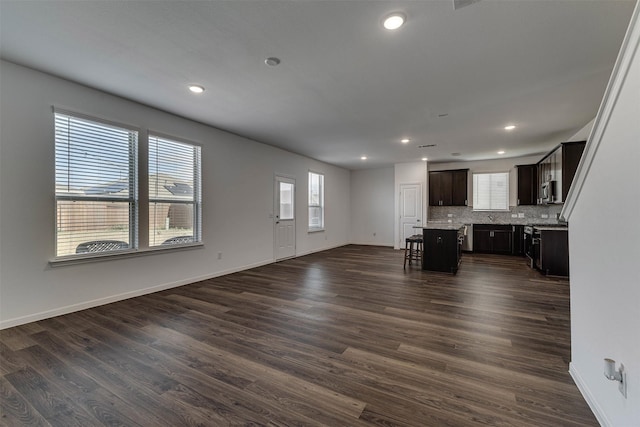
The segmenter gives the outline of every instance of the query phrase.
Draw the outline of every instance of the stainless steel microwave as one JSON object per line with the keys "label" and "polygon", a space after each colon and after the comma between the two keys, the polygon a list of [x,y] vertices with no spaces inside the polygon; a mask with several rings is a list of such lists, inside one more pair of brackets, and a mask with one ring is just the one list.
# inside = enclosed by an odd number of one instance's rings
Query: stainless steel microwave
{"label": "stainless steel microwave", "polygon": [[555,187],[556,181],[550,180],[552,181],[547,181],[542,184],[541,189],[541,198],[543,203],[553,203],[555,198]]}

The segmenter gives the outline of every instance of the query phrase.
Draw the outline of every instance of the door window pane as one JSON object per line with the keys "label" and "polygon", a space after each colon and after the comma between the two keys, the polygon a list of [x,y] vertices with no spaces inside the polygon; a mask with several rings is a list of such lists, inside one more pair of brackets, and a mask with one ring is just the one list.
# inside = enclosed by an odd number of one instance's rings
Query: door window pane
{"label": "door window pane", "polygon": [[279,185],[279,199],[280,203],[279,214],[279,218],[283,220],[294,219],[294,213],[293,194],[294,186],[292,183],[280,182]]}

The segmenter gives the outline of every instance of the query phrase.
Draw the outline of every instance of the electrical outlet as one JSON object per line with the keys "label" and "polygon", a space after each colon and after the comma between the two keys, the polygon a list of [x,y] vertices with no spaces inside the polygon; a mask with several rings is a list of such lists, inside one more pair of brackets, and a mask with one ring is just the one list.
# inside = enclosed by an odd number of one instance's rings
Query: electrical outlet
{"label": "electrical outlet", "polygon": [[222,259],[222,252],[218,252],[217,257],[218,260]]}
{"label": "electrical outlet", "polygon": [[517,214],[514,213],[512,214],[511,215],[512,218],[517,218]]}
{"label": "electrical outlet", "polygon": [[449,213],[447,215],[448,218],[452,218],[453,216],[453,214]]}
{"label": "electrical outlet", "polygon": [[518,218],[524,218],[525,216],[525,214],[523,213],[518,213]]}
{"label": "electrical outlet", "polygon": [[541,214],[541,218],[545,219],[549,218],[549,215],[547,214]]}

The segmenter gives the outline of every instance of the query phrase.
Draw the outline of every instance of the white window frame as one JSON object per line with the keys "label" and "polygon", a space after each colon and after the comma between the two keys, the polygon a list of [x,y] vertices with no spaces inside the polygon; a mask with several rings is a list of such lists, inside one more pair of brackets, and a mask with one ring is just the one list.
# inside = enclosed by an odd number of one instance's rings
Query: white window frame
{"label": "white window frame", "polygon": [[[66,178],[68,190],[61,189],[56,177],[54,177],[55,221],[54,255],[48,262],[52,266],[91,262],[103,259],[144,255],[160,251],[172,251],[204,246],[202,242],[202,190],[201,180],[202,162],[201,145],[184,139],[93,116],[55,107],[53,107],[54,143],[58,144],[58,128],[56,122],[57,116],[65,116],[75,119],[124,131],[131,132],[128,150],[129,159],[128,192],[127,197],[111,192],[88,194],[79,188],[70,189],[70,178]],[[191,202],[194,206],[193,230],[194,236],[193,242],[150,246],[148,236],[141,236],[141,229],[145,227],[148,234],[149,226],[149,209],[156,199],[151,199],[148,182],[149,174],[149,135],[192,146],[195,150],[194,161],[194,198]],[[129,203],[129,242],[128,247],[83,253],[70,253],[58,255],[59,235],[59,210],[60,202],[70,203],[74,201],[125,202]],[[57,172],[59,166],[57,154],[54,158],[54,168]],[[145,216],[141,224],[139,222],[140,214]],[[145,205],[139,205],[142,200]],[[93,240],[88,236],[87,241]]]}
{"label": "white window frame", "polygon": [[[324,181],[324,174],[309,170],[308,175],[308,232],[315,232],[324,231],[325,223],[325,196],[324,192],[325,188]],[[317,203],[311,200],[312,198],[312,179],[314,175],[319,177],[319,199]],[[319,209],[320,213],[320,225],[311,224],[311,209]]]}
{"label": "white window frame", "polygon": [[[510,172],[479,172],[473,173],[472,185],[473,187],[473,211],[486,211],[505,212],[510,210],[509,203],[509,190]],[[477,177],[482,175],[486,176],[489,175],[489,178],[504,179],[504,186],[505,184],[504,192],[501,191],[502,195],[493,192],[490,183],[488,188],[478,189]],[[489,205],[480,205],[478,201],[479,191],[489,191]],[[493,198],[504,198],[498,201],[504,203],[504,207],[493,207],[499,204],[494,202]]]}
{"label": "white window frame", "polygon": [[[133,127],[86,115],[57,108],[54,108],[54,141],[56,146],[54,162],[56,173],[54,181],[56,186],[54,190],[56,207],[55,242],[55,255],[54,260],[85,258],[91,258],[135,251],[138,246],[138,155],[139,130]],[[126,197],[106,194],[90,194],[72,191],[70,186],[71,178],[67,178],[67,191],[58,190],[57,173],[60,166],[58,162],[58,144],[62,142],[58,140],[58,120],[62,121],[66,118],[84,123],[129,132],[129,139],[127,148],[129,167],[127,178],[128,192]],[[60,242],[59,237],[59,222],[60,208],[66,202],[88,202],[125,203],[129,205],[128,223],[129,231],[129,243],[127,248],[77,254],[58,255]],[[72,172],[69,166],[67,174]]]}
{"label": "white window frame", "polygon": [[[148,206],[150,212],[154,203],[162,203],[192,205],[193,214],[192,220],[193,228],[193,240],[190,242],[177,242],[170,244],[161,244],[151,245],[151,238],[149,238],[149,247],[155,249],[164,249],[172,247],[176,245],[186,245],[202,243],[202,212],[201,175],[201,146],[193,142],[185,140],[180,138],[164,135],[158,132],[149,131],[147,140],[148,156],[148,173],[147,178],[151,181],[152,170],[153,166],[151,156],[151,149],[152,139],[155,139],[157,144],[160,141],[172,144],[178,144],[193,149],[193,186],[191,199],[175,199],[169,198],[153,197],[151,189],[149,188]],[[154,228],[150,220],[146,231],[150,234]]]}

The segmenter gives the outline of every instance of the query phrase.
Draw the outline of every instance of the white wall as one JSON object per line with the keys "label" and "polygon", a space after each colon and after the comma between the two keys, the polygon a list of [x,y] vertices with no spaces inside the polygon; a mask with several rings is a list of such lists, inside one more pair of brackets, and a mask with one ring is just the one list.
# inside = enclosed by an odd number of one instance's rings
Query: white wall
{"label": "white wall", "polygon": [[393,246],[394,240],[394,167],[388,168],[357,170],[351,172],[351,206],[350,243],[389,246]]}
{"label": "white wall", "polygon": [[400,163],[394,165],[394,249],[404,248],[404,242],[400,243],[400,229],[399,225],[400,209],[400,201],[399,197],[401,184],[420,184],[422,187],[422,219],[425,223],[427,216],[428,194],[427,181],[427,162],[422,161],[420,162]]}
{"label": "white wall", "polygon": [[[273,190],[274,173],[296,177],[297,255],[347,244],[350,214],[350,171],[284,151],[64,80],[3,61],[0,66],[0,327],[6,327],[150,292],[270,262],[274,260],[273,227]],[[203,248],[81,264],[51,267],[48,262],[54,255],[55,208],[54,193],[54,146],[52,105],[202,143],[203,175]],[[307,234],[307,174],[309,169],[325,174],[325,232]],[[219,251],[223,253],[222,260],[216,259]]]}
{"label": "white wall", "polygon": [[[640,29],[637,5],[627,38],[628,46],[619,58],[603,104],[600,109],[572,190],[565,205],[570,226],[569,234],[571,273],[571,306],[572,358],[570,370],[577,384],[603,426],[640,426],[640,271],[638,267],[640,256]],[[603,358],[612,358],[626,367],[628,384],[626,400],[618,391],[617,384],[603,377]]]}

